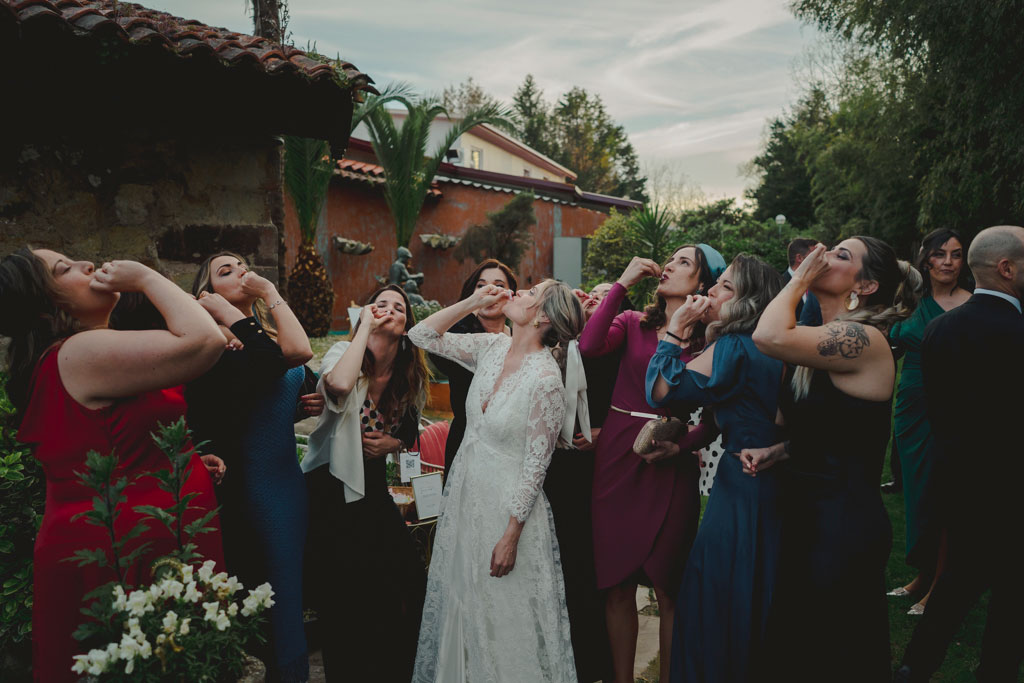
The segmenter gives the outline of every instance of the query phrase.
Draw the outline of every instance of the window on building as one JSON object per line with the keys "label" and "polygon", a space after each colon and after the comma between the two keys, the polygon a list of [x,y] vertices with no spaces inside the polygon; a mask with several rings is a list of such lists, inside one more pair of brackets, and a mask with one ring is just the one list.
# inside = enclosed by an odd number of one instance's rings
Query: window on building
{"label": "window on building", "polygon": [[523,172],[523,176],[526,177],[531,177],[531,173],[529,169],[524,169]]}
{"label": "window on building", "polygon": [[473,147],[470,152],[470,167],[477,169],[482,169],[483,150]]}

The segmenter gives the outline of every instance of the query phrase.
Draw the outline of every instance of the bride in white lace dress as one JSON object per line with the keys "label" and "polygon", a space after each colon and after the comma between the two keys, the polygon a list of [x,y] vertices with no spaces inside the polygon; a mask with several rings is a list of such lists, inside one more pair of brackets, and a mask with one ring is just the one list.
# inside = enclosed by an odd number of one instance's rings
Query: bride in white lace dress
{"label": "bride in white lace dress", "polygon": [[[475,373],[466,400],[467,426],[451,481],[446,486],[434,544],[413,679],[414,683],[576,683],[562,573],[551,510],[541,487],[565,416],[565,392],[560,369],[549,347],[564,345],[579,334],[583,321],[580,305],[566,284],[549,279],[530,290],[514,293],[488,284],[472,296],[427,318],[408,332],[411,342],[427,351],[452,359]],[[449,327],[472,311],[506,300],[505,313],[513,325],[513,334],[444,334]]]}

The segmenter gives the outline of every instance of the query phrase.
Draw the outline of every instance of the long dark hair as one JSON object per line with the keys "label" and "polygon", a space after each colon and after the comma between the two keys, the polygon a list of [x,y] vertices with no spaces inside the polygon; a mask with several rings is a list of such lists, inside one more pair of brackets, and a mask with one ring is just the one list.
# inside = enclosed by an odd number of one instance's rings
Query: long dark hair
{"label": "long dark hair", "polygon": [[[666,313],[667,300],[662,296],[657,294],[655,301],[646,307],[640,325],[642,329],[656,329],[662,326],[667,322]],[[706,292],[715,283],[704,253],[696,244],[684,244],[674,250],[670,258],[684,248],[693,248],[695,252],[695,258],[700,272],[699,281],[701,290]],[[703,327],[700,335],[703,336]]]}
{"label": "long dark hair", "polygon": [[961,245],[963,256],[963,261],[956,286],[970,291],[970,285],[969,268],[966,267],[968,246],[958,231],[947,228],[940,228],[929,233],[924,237],[918,254],[917,267],[923,278],[923,297],[932,295],[932,289],[929,260],[933,252],[939,249],[950,239],[956,239]]}
{"label": "long dark hair", "polygon": [[476,283],[480,278],[484,270],[495,268],[500,269],[507,279],[510,290],[515,291],[518,289],[518,284],[517,279],[510,267],[498,260],[493,258],[489,258],[481,262],[471,274],[467,277],[462,286],[459,299],[460,301],[469,297],[476,288]]}
{"label": "long dark hair", "polygon": [[[198,297],[202,292],[215,293],[212,283],[211,263],[214,259],[224,256],[235,258],[248,269],[249,265],[245,258],[235,252],[221,251],[210,256],[202,262],[194,277],[191,292],[193,296]],[[252,314],[271,337],[276,340],[276,328],[273,323],[266,303],[258,298],[253,306]]]}
{"label": "long dark hair", "polygon": [[0,335],[11,338],[7,354],[9,377],[7,383],[7,392],[18,412],[22,413],[27,406],[29,386],[32,374],[41,356],[54,343],[70,336],[81,329],[77,321],[60,307],[60,298],[52,274],[43,261],[25,246],[0,261]]}
{"label": "long dark hair", "polygon": [[[391,378],[382,393],[378,405],[378,410],[385,415],[399,419],[409,408],[422,409],[429,373],[424,352],[412,344],[407,338],[403,337],[394,361]],[[403,288],[395,284],[390,284],[376,290],[367,299],[364,305],[371,305],[384,291],[394,291],[402,296],[406,311],[406,332],[414,326],[416,321],[408,295]],[[361,372],[368,377],[374,374],[376,360],[371,350],[367,348],[362,359]],[[360,320],[352,330],[353,338],[359,328]]]}

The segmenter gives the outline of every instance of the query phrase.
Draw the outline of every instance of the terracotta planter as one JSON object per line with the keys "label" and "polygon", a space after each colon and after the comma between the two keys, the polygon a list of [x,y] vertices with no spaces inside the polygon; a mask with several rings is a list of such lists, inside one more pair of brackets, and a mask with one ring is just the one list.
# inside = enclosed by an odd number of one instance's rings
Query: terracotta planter
{"label": "terracotta planter", "polygon": [[450,389],[448,382],[438,383],[440,382],[431,382],[429,385],[429,396],[427,406],[433,410],[451,412]]}

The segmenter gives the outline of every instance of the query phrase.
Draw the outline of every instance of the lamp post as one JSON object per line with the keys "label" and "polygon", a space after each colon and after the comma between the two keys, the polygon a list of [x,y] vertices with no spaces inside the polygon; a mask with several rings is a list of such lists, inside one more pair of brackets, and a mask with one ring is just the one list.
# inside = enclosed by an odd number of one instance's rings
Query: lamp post
{"label": "lamp post", "polygon": [[778,227],[779,231],[779,235],[781,238],[781,233],[782,227],[786,222],[786,216],[782,214],[778,214],[774,219]]}

